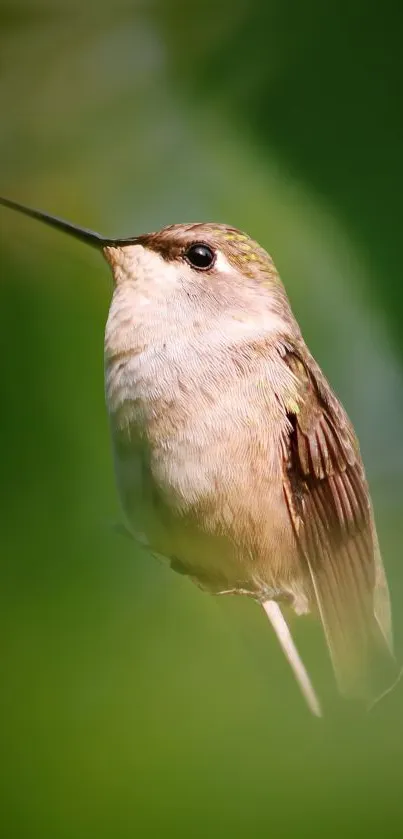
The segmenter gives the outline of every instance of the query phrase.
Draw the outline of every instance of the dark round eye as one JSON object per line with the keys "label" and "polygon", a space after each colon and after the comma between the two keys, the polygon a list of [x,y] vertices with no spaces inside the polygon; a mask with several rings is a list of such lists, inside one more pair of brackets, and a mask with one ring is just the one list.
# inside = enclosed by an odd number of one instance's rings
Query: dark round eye
{"label": "dark round eye", "polygon": [[185,257],[192,267],[202,270],[205,270],[213,266],[215,259],[215,252],[208,246],[201,243],[197,243],[192,245],[185,251]]}

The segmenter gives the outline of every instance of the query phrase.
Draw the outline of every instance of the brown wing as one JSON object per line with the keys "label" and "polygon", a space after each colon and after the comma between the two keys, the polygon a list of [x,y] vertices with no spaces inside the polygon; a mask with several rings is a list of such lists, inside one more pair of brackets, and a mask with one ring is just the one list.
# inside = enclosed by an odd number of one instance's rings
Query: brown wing
{"label": "brown wing", "polygon": [[391,660],[392,656],[391,618],[388,589],[378,546],[370,499],[357,441],[347,416],[305,346],[300,347],[284,346],[283,360],[295,374],[296,390],[286,405],[291,430],[288,438],[285,465],[284,490],[303,563],[310,581],[311,597],[320,614],[338,684],[342,693],[352,696],[372,696],[385,687],[385,679],[392,680]]}

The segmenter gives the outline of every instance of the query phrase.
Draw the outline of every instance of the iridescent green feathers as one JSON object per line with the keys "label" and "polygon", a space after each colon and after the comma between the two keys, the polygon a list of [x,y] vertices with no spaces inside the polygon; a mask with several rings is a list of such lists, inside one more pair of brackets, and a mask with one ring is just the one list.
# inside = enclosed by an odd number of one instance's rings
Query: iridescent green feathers
{"label": "iridescent green feathers", "polygon": [[189,244],[196,241],[204,242],[222,251],[230,263],[246,277],[254,278],[262,282],[266,279],[280,284],[280,279],[272,259],[268,253],[255,241],[241,231],[223,224],[211,223],[188,223],[168,226],[157,232],[138,237],[136,240],[156,251],[161,253],[165,259],[171,260],[178,259]]}

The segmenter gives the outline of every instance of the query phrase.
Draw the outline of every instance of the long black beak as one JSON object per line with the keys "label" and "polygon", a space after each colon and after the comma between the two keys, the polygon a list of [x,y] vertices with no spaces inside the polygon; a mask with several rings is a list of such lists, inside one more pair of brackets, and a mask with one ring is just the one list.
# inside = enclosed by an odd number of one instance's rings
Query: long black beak
{"label": "long black beak", "polygon": [[126,241],[127,244],[136,242],[136,238],[124,240],[110,239],[103,237],[99,234],[90,230],[78,226],[62,219],[39,210],[33,209],[6,198],[0,196],[0,204],[23,214],[29,217],[36,219],[77,239],[87,244],[100,250],[110,245],[117,245]]}

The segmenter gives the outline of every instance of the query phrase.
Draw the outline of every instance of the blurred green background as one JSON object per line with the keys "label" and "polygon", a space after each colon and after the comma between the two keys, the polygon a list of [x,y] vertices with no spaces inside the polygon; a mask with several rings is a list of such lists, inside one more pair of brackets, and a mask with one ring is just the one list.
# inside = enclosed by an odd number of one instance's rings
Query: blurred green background
{"label": "blurred green background", "polygon": [[[301,618],[292,627],[328,711],[323,721],[310,718],[265,618],[251,601],[211,598],[160,565],[115,532],[119,520],[103,395],[103,331],[112,289],[107,267],[91,250],[0,207],[1,471],[0,589],[1,687],[1,836],[52,839],[122,839],[126,837],[391,836],[403,834],[403,685],[368,717],[337,699],[319,628]],[[0,192],[111,235],[132,235],[176,221],[222,220],[247,230],[271,251],[281,272],[306,339],[356,423],[366,463],[393,600],[397,646],[402,655],[403,358],[402,215],[402,5],[388,0],[382,3],[260,0],[186,3],[175,0],[123,4],[12,0],[0,3]]]}

